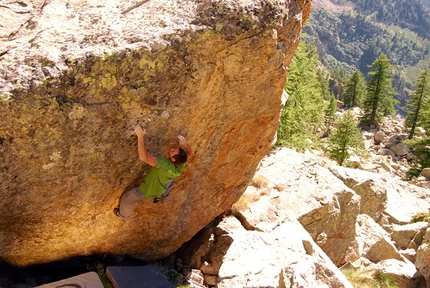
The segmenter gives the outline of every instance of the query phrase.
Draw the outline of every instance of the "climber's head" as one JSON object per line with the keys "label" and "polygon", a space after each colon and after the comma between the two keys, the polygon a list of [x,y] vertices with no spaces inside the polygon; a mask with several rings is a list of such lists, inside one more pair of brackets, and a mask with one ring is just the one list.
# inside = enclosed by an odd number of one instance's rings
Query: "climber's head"
{"label": "climber's head", "polygon": [[168,152],[169,159],[176,165],[178,165],[182,164],[186,162],[188,157],[184,149],[180,147],[176,148],[170,148]]}

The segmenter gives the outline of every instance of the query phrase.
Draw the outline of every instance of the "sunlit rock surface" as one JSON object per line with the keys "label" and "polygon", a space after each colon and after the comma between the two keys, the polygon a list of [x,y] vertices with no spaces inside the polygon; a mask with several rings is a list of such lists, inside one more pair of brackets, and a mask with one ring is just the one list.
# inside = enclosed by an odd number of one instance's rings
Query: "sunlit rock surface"
{"label": "sunlit rock surface", "polygon": [[[311,1],[160,1],[54,1],[23,0],[0,5],[0,160],[0,244],[0,258],[14,265],[24,265],[95,253],[127,254],[149,260],[166,257],[213,219],[234,204],[244,191],[260,160],[270,148],[275,134],[282,105],[281,97],[289,63],[299,42],[299,34],[309,13]],[[139,162],[133,127],[138,123],[147,128],[147,148],[152,155],[163,156],[178,133],[184,135],[193,148],[194,153],[182,175],[177,180],[170,197],[156,204],[149,201],[138,204],[130,221],[124,222],[112,214],[122,192],[137,185],[150,167]]]}

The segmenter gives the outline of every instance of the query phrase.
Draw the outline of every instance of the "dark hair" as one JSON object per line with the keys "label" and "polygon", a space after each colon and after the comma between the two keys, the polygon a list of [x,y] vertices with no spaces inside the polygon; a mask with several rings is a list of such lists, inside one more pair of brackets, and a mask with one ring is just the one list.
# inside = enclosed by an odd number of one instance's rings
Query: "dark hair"
{"label": "dark hair", "polygon": [[175,162],[173,163],[180,165],[180,164],[184,164],[187,160],[188,156],[184,149],[180,147],[179,149],[179,153],[173,156],[173,157],[175,160]]}

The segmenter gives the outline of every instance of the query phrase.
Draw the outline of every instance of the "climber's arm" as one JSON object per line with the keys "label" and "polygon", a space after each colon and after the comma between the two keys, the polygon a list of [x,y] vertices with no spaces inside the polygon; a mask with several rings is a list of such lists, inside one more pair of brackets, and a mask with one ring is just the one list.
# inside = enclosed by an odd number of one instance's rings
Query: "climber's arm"
{"label": "climber's arm", "polygon": [[157,166],[157,158],[154,156],[150,155],[147,151],[145,146],[144,135],[146,134],[146,130],[141,127],[140,125],[136,125],[135,130],[135,132],[138,138],[138,151],[139,159],[144,162],[154,167]]}
{"label": "climber's arm", "polygon": [[183,136],[179,135],[178,134],[179,144],[181,148],[183,148],[188,156],[191,156],[192,152],[192,150],[191,146],[187,143],[185,138]]}

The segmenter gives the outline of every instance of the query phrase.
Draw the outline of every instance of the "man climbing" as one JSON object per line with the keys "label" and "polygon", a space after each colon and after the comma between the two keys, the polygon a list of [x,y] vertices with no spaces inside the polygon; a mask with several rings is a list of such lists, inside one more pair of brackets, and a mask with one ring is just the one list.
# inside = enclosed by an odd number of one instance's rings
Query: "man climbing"
{"label": "man climbing", "polygon": [[138,140],[138,154],[140,160],[152,166],[148,174],[140,185],[124,193],[121,197],[119,207],[114,208],[115,215],[125,220],[130,219],[135,205],[137,202],[149,199],[154,199],[154,203],[158,202],[159,198],[163,198],[167,197],[170,189],[173,184],[174,179],[179,176],[183,169],[188,158],[192,153],[192,149],[183,136],[179,135],[179,147],[168,149],[168,158],[155,157],[148,153],[145,146],[144,136],[147,132],[140,125],[136,125],[135,130]]}

